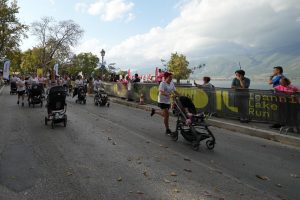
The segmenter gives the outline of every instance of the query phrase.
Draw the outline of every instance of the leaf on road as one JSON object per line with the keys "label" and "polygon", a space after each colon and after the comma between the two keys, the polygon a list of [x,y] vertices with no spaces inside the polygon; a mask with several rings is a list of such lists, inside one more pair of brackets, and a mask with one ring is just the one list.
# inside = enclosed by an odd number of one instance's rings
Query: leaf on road
{"label": "leaf on road", "polygon": [[180,193],[180,190],[176,189],[174,189],[175,194],[176,193]]}
{"label": "leaf on road", "polygon": [[187,158],[184,158],[184,162],[185,161],[191,162],[191,160]]}
{"label": "leaf on road", "polygon": [[276,184],[277,187],[281,188],[284,187],[280,184]]}
{"label": "leaf on road", "polygon": [[174,176],[174,177],[178,175],[174,172],[173,171],[170,175],[170,176]]}
{"label": "leaf on road", "polygon": [[187,172],[191,173],[193,171],[189,169],[184,169],[185,172]]}
{"label": "leaf on road", "polygon": [[148,177],[148,175],[147,171],[144,171],[143,174],[145,177]]}
{"label": "leaf on road", "polygon": [[118,177],[117,181],[120,182],[122,181],[122,177]]}
{"label": "leaf on road", "polygon": [[212,194],[206,191],[205,192],[204,190],[203,195],[208,197],[212,196]]}
{"label": "leaf on road", "polygon": [[299,178],[300,177],[296,174],[290,174],[291,177],[295,178]]}
{"label": "leaf on road", "polygon": [[106,138],[110,141],[113,139],[110,137]]}
{"label": "leaf on road", "polygon": [[66,171],[66,175],[69,176],[74,175],[72,173],[68,171],[67,173]]}
{"label": "leaf on road", "polygon": [[114,142],[111,144],[116,145],[116,143]]}
{"label": "leaf on road", "polygon": [[268,180],[270,179],[266,176],[256,175],[256,177],[262,180]]}
{"label": "leaf on road", "polygon": [[151,141],[146,141],[147,144],[151,143],[149,142]]}
{"label": "leaf on road", "polygon": [[143,163],[140,161],[136,163],[139,164],[139,165]]}
{"label": "leaf on road", "polygon": [[140,191],[137,191],[136,194],[143,195],[144,193]]}
{"label": "leaf on road", "polygon": [[166,179],[164,179],[164,182],[166,183],[170,183],[172,182]]}

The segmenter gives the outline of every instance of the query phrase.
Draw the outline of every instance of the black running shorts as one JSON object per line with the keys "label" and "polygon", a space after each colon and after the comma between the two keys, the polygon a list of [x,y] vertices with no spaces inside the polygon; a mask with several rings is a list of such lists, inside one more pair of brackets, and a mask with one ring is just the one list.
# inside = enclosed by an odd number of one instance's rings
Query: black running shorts
{"label": "black running shorts", "polygon": [[25,93],[24,89],[23,91],[18,91],[18,95],[21,96],[25,94]]}
{"label": "black running shorts", "polygon": [[160,103],[158,103],[158,106],[162,109],[168,109],[169,111],[170,107],[170,104]]}

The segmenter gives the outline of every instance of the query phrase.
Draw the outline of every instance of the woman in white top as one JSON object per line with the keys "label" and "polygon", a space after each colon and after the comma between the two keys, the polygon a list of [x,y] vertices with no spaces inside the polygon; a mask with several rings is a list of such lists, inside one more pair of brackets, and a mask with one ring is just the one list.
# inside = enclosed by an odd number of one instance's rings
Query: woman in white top
{"label": "woman in white top", "polygon": [[24,106],[24,102],[25,88],[26,90],[25,83],[25,78],[24,76],[20,76],[22,77],[16,81],[17,85],[18,99],[17,104],[19,104],[20,97],[22,97],[22,106]]}
{"label": "woman in white top", "polygon": [[102,85],[102,80],[101,82],[99,75],[94,82],[93,84],[94,86],[94,91],[96,94],[98,90]]}
{"label": "woman in white top", "polygon": [[78,93],[78,88],[81,86],[83,86],[83,81],[81,75],[79,75],[75,81],[75,86],[73,94],[73,99]]}
{"label": "woman in white top", "polygon": [[172,94],[179,96],[179,94],[176,90],[174,83],[172,81],[172,73],[166,72],[164,74],[164,81],[160,83],[159,87],[158,104],[159,108],[160,106],[160,110],[158,110],[152,109],[151,114],[152,117],[154,114],[158,114],[164,118],[164,123],[166,130],[166,134],[170,134],[172,133],[169,127],[169,111],[171,103],[170,100]]}

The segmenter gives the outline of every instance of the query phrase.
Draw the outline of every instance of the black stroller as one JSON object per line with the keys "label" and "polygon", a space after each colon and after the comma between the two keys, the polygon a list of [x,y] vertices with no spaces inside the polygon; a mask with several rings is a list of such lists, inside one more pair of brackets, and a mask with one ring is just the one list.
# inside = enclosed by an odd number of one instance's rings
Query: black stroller
{"label": "black stroller", "polygon": [[67,124],[66,105],[67,107],[66,100],[66,92],[64,87],[60,86],[53,86],[49,91],[49,93],[47,99],[47,107],[48,115],[49,116],[45,117],[45,125],[47,125],[48,121],[51,121],[51,127],[54,128],[54,124],[57,123],[61,123],[63,122],[65,128]]}
{"label": "black stroller", "polygon": [[86,104],[86,91],[84,86],[79,86],[77,90],[77,93],[78,97],[76,101],[76,103],[80,103],[81,105],[81,103]]}
{"label": "black stroller", "polygon": [[40,104],[42,108],[43,104],[43,92],[44,90],[42,85],[37,84],[33,84],[30,90],[29,89],[28,100],[28,104],[30,108],[31,104],[34,108],[35,104]]}
{"label": "black stroller", "polygon": [[17,94],[17,86],[16,82],[11,82],[10,87],[10,95],[15,94]]}
{"label": "black stroller", "polygon": [[193,150],[198,151],[199,149],[200,143],[202,140],[206,140],[206,145],[209,150],[213,149],[216,143],[215,138],[211,131],[209,130],[208,126],[205,122],[205,115],[202,113],[198,115],[195,107],[190,98],[183,96],[179,97],[176,97],[174,101],[173,108],[173,113],[177,116],[176,131],[171,135],[173,140],[176,141],[178,140],[179,131],[184,138],[188,141],[192,143]]}
{"label": "black stroller", "polygon": [[105,106],[105,104],[108,108],[110,106],[109,99],[108,100],[108,95],[104,90],[103,88],[98,88],[97,92],[96,93],[94,98],[94,102],[96,106]]}

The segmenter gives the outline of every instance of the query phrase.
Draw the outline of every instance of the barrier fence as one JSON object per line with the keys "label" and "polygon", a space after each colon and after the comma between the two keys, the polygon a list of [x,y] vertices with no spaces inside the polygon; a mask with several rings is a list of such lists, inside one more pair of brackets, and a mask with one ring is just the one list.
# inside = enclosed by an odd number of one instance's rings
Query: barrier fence
{"label": "barrier fence", "polygon": [[[176,89],[182,95],[190,97],[195,105],[195,106],[199,112],[204,112],[215,113],[218,117],[231,118],[236,118],[245,117],[252,120],[273,123],[279,123],[291,126],[298,126],[300,123],[300,93],[291,94],[275,92],[271,90],[244,90],[221,88],[207,89],[209,88],[200,88],[188,86],[177,86]],[[120,83],[105,83],[105,88],[109,95],[125,98],[129,97],[135,101],[139,101],[141,94],[143,94],[145,103],[153,104],[157,104],[158,88],[158,84],[152,84],[136,83],[132,85],[131,90],[128,91],[126,86]]]}

